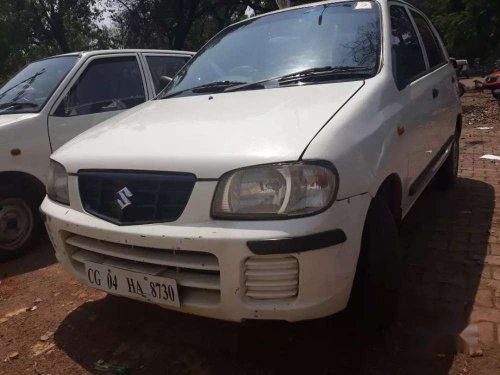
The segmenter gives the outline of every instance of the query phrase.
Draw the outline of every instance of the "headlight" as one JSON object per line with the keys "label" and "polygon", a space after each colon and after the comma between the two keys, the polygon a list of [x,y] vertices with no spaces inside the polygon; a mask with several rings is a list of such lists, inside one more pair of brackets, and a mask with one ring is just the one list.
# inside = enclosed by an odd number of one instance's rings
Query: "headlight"
{"label": "headlight", "polygon": [[330,206],[335,199],[338,188],[338,174],[331,163],[324,161],[311,161],[265,165],[240,169],[223,175],[217,187],[212,208],[212,214],[213,218],[250,220],[263,219],[283,219],[310,215],[321,212]]}
{"label": "headlight", "polygon": [[64,204],[69,205],[68,180],[68,176],[64,166],[52,160],[51,159],[47,186],[47,193],[50,199]]}

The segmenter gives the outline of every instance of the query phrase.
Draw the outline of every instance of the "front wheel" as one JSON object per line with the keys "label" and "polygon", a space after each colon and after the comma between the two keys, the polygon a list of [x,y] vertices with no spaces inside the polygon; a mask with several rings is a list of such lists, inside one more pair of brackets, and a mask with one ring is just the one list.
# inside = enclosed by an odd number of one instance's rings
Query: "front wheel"
{"label": "front wheel", "polygon": [[451,148],[450,152],[446,160],[441,167],[437,173],[435,177],[436,183],[438,188],[442,190],[446,190],[450,189],[455,185],[457,178],[458,174],[459,162],[459,136],[455,135]]}
{"label": "front wheel", "polygon": [[368,211],[363,233],[362,242],[354,283],[349,302],[348,311],[354,314],[358,321],[372,330],[382,329],[391,324],[395,317],[398,301],[400,277],[401,256],[399,245],[398,227],[391,211],[385,200],[380,197],[374,197]]}
{"label": "front wheel", "polygon": [[28,193],[11,188],[4,188],[0,190],[0,261],[8,260],[21,255],[31,249],[37,239],[40,225],[40,219],[38,213],[38,206],[34,199]]}

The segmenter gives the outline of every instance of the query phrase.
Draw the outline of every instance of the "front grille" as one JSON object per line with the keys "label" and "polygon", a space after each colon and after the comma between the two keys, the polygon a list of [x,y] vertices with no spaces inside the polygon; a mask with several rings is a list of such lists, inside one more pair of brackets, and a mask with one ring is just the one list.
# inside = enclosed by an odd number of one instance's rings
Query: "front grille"
{"label": "front grille", "polygon": [[194,307],[213,307],[219,304],[220,298],[220,273],[218,259],[213,254],[194,251],[156,249],[108,242],[65,232],[65,239],[66,250],[76,271],[81,277],[85,277],[85,262],[91,262],[103,264],[135,272],[175,279],[178,285],[181,304]]}
{"label": "front grille", "polygon": [[299,279],[299,267],[298,260],[292,256],[265,256],[261,257],[251,257],[246,259],[245,266],[245,276],[246,296],[252,299],[263,300],[277,300],[288,299],[296,297],[298,293]]}
{"label": "front grille", "polygon": [[197,178],[193,174],[183,173],[147,173],[119,171],[79,171],[78,176],[80,195],[83,207],[86,212],[118,225],[131,225],[169,222],[177,220],[181,215],[188,201]]}

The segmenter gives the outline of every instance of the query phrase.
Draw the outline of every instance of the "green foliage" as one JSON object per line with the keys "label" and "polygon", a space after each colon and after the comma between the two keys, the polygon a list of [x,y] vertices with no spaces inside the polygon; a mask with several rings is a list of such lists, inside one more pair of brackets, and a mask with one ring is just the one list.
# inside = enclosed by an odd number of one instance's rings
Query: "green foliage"
{"label": "green foliage", "polygon": [[258,13],[276,9],[275,1],[235,0],[148,0],[108,0],[107,5],[113,12],[112,18],[117,24],[120,31],[121,42],[125,47],[146,48],[163,48],[196,50],[216,33],[228,25],[245,17],[245,11],[249,5]]}
{"label": "green foliage", "polygon": [[500,0],[408,0],[426,13],[440,33],[450,54],[457,58],[467,58],[471,62],[475,57],[490,63],[500,58]]}
{"label": "green foliage", "polygon": [[110,41],[109,30],[98,26],[102,11],[97,8],[95,0],[0,0],[0,49],[0,83],[5,80],[12,74],[31,61],[43,57],[66,52],[99,48],[108,48]]}
{"label": "green foliage", "polygon": [[[277,9],[276,0],[0,0],[0,83],[28,62],[38,58],[71,51],[112,48],[148,48],[197,50],[209,39],[224,27],[246,17],[247,7],[251,7],[257,15]],[[408,0],[429,16],[439,31],[452,57],[472,59],[477,57],[490,62],[500,58],[500,0]],[[105,5],[115,22],[112,27],[101,26]],[[314,2],[306,0],[294,0],[293,5]]]}

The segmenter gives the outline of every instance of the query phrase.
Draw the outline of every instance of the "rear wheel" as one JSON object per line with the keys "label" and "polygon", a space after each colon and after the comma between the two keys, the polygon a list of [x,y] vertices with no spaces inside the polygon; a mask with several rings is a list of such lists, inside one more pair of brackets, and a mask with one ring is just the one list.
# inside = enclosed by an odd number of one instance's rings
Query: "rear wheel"
{"label": "rear wheel", "polygon": [[354,314],[358,320],[369,329],[377,331],[390,325],[394,320],[398,302],[398,293],[400,278],[400,258],[398,228],[393,215],[387,203],[380,197],[375,197],[372,201],[367,216],[363,233],[361,250],[356,272],[353,288],[349,302],[348,311]]}
{"label": "rear wheel", "polygon": [[22,255],[33,246],[38,236],[40,224],[40,218],[38,212],[38,205],[35,199],[26,192],[11,188],[4,188],[0,190],[0,261],[4,261]]}
{"label": "rear wheel", "polygon": [[436,184],[438,188],[444,190],[451,189],[456,182],[458,174],[459,160],[459,138],[458,134],[456,134],[452,144],[450,152],[446,160],[441,167],[437,173],[435,178]]}

